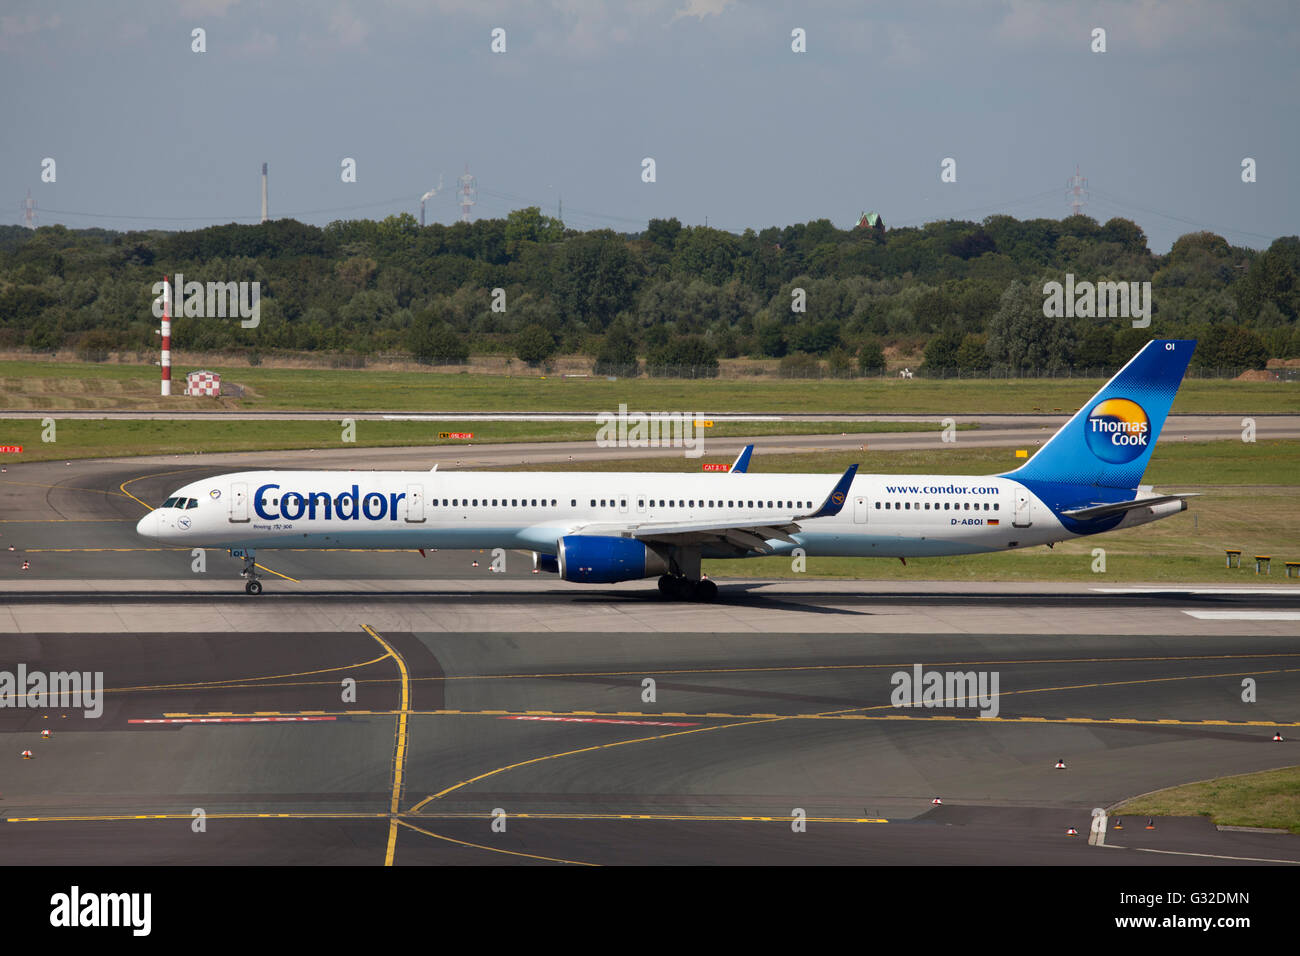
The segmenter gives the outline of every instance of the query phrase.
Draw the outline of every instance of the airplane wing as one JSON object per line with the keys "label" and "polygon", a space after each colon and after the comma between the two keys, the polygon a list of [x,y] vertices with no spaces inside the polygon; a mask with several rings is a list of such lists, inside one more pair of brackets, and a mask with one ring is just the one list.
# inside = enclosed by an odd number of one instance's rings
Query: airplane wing
{"label": "airplane wing", "polygon": [[1175,501],[1183,501],[1188,498],[1197,496],[1201,493],[1186,493],[1182,494],[1159,495],[1114,503],[1104,503],[1061,512],[1065,516],[1079,520],[1089,520],[1125,512],[1139,508],[1163,504]]}
{"label": "airplane wing", "polygon": [[801,522],[838,514],[846,499],[858,466],[850,466],[829,493],[819,508],[807,514],[786,517],[773,515],[729,516],[726,521],[704,519],[689,522],[655,521],[609,523],[593,523],[574,529],[573,533],[589,533],[632,537],[643,541],[679,545],[724,543],[740,549],[766,553],[774,550],[766,543],[770,538],[797,545],[791,534],[802,530]]}

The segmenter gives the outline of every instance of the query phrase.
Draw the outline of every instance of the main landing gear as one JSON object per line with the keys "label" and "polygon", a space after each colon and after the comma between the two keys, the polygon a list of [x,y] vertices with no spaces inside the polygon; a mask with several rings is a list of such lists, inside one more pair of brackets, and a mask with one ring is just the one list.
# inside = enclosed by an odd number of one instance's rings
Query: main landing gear
{"label": "main landing gear", "polygon": [[242,555],[236,552],[236,556],[242,556],[244,560],[244,567],[240,575],[245,578],[245,592],[251,595],[260,595],[264,589],[256,568],[254,551],[242,551]]}
{"label": "main landing gear", "polygon": [[716,584],[708,579],[693,581],[686,577],[675,575],[662,575],[657,582],[661,594],[672,600],[686,601],[711,602],[716,599],[718,592]]}

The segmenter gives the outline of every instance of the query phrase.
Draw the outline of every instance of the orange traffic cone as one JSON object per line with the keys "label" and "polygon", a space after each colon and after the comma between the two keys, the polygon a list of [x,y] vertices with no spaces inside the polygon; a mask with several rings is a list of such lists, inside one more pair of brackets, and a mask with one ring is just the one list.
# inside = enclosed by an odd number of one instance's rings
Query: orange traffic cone
{"label": "orange traffic cone", "polygon": [[1117,817],[1114,825],[1113,829],[1117,830],[1121,830],[1124,828],[1122,822],[1122,818]]}
{"label": "orange traffic cone", "polygon": [[1148,822],[1144,828],[1148,830],[1153,830],[1156,828],[1152,818],[1148,818]]}

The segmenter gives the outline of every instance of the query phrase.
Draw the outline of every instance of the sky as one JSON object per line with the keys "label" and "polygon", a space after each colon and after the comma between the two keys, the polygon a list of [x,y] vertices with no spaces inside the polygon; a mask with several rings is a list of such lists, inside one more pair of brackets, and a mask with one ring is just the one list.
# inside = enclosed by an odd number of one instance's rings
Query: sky
{"label": "sky", "polygon": [[[652,217],[739,231],[825,218],[846,229],[865,211],[878,211],[889,227],[1000,214],[1056,218],[1068,215],[1067,182],[1077,169],[1089,181],[1085,215],[1138,221],[1158,254],[1184,233],[1210,228],[1236,245],[1265,248],[1275,237],[1300,233],[1300,5],[1291,0],[1113,0],[1095,3],[982,0],[747,2],[738,0],[73,0],[6,0],[0,12],[0,211],[0,223],[19,224],[28,189],[41,226],[184,229],[260,219],[260,164],[270,163],[270,215],[315,223],[419,212],[419,196],[442,181],[445,189],[427,203],[427,221],[457,221],[456,184],[466,169],[477,179],[476,219],[535,204],[575,228],[639,232]],[[954,160],[955,182],[940,181],[945,159]],[[343,182],[342,163],[356,162],[356,182]],[[1255,182],[1243,182],[1242,162],[1254,159]],[[654,182],[643,182],[644,159],[654,159]],[[45,160],[54,159],[54,182],[41,179]],[[195,29],[204,30],[205,52],[193,51]],[[803,31],[806,52],[793,51],[795,30]],[[504,31],[504,53],[491,49],[497,29]],[[1104,30],[1105,52],[1094,52],[1096,29]]]}

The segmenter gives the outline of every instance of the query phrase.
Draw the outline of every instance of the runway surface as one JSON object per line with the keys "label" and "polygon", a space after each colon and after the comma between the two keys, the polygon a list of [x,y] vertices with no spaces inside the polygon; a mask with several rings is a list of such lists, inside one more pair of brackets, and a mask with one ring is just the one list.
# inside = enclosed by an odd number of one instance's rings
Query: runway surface
{"label": "runway surface", "polygon": [[[1204,820],[1125,821],[1100,848],[1085,843],[1092,810],[1146,791],[1209,777],[1294,765],[1300,723],[1300,587],[1104,589],[1072,585],[910,585],[864,582],[725,582],[716,605],[669,604],[641,582],[609,587],[566,587],[511,552],[502,575],[471,553],[268,553],[267,594],[244,596],[233,560],[214,552],[197,574],[189,551],[141,550],[129,528],[173,487],[231,464],[205,455],[202,459],[22,465],[0,476],[3,670],[102,672],[106,690],[99,718],[75,708],[0,708],[0,737],[9,766],[0,789],[0,863],[292,864],[983,863],[1107,865],[1300,863],[1300,839],[1284,834],[1220,831]],[[997,694],[983,706],[899,707],[890,695],[915,668],[980,676]],[[419,451],[328,453],[328,458],[385,467]],[[1244,679],[1257,682],[1257,703],[1241,701]],[[312,453],[258,457],[299,463]]]}

